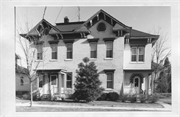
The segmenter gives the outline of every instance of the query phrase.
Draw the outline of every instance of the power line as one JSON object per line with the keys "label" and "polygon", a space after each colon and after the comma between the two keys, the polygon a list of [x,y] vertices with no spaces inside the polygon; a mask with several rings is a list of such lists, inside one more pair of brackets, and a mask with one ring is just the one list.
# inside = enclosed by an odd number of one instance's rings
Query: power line
{"label": "power line", "polygon": [[63,7],[61,7],[61,8],[55,21],[55,24],[61,12]]}
{"label": "power line", "polygon": [[44,19],[45,14],[46,10],[47,7],[45,7],[42,19]]}

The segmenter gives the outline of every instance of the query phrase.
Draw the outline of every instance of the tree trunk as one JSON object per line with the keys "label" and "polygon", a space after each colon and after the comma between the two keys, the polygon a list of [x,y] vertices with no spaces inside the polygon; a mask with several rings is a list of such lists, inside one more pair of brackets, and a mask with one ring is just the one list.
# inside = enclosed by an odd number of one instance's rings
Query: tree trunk
{"label": "tree trunk", "polygon": [[33,101],[33,96],[32,85],[32,81],[30,81],[30,90],[31,88],[30,92],[31,96],[30,103],[30,107],[32,107]]}

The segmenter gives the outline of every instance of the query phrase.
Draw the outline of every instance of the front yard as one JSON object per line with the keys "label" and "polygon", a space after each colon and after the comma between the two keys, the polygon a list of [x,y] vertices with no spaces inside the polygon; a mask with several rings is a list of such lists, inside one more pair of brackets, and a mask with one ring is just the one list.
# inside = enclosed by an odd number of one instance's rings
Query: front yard
{"label": "front yard", "polygon": [[[122,109],[114,109],[117,107],[128,108],[128,107],[133,108],[134,108],[133,111],[134,111],[139,108],[164,108],[163,106],[157,103],[152,104],[150,103],[124,103],[120,101],[95,101],[87,103],[80,102],[76,102],[72,100],[67,100],[63,101],[34,101],[33,103],[36,105],[42,105],[42,108],[41,106],[36,107],[38,106],[31,107],[25,106],[17,106],[16,109],[17,112],[52,112],[75,111],[122,111]],[[16,99],[16,103],[29,103],[29,100]],[[116,107],[114,108],[113,109],[107,108],[100,108],[102,107]],[[48,107],[44,107],[43,105],[51,105]],[[126,111],[126,109],[123,109],[123,111]],[[53,105],[56,106],[56,107],[52,107]],[[80,108],[75,108],[78,106]],[[81,108],[81,107],[85,107],[86,108]],[[92,107],[96,107],[97,108],[92,108]],[[61,107],[57,107],[58,106],[62,106]],[[71,108],[68,108],[69,107]]]}

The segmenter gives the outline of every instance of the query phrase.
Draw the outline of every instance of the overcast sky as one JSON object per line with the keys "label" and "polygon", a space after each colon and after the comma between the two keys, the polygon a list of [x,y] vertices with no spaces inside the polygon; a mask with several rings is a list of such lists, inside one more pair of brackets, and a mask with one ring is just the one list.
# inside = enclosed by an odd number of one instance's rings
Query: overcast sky
{"label": "overcast sky", "polygon": [[[166,32],[169,39],[166,45],[169,46],[171,41],[170,37],[171,25],[170,26],[171,20],[171,11],[170,7],[166,6],[134,6],[124,7],[126,6],[114,7],[116,6],[109,7],[111,6],[105,7],[87,7],[80,6],[80,19],[81,21],[85,21],[101,9],[103,10],[118,20],[126,25],[131,27],[134,29],[145,32],[154,34],[154,31],[157,31],[160,27],[163,34],[166,34]],[[64,6],[64,7],[60,6],[58,7],[47,7],[44,18],[45,19],[49,22],[54,25],[56,23],[63,22],[64,17],[66,16],[69,18],[70,22],[73,22],[78,21],[78,16],[77,18],[78,12],[78,8],[77,6],[71,7]],[[16,7],[16,16],[18,24],[18,26],[24,26],[25,22],[29,22],[31,28],[34,26],[42,19],[44,10],[45,7]],[[17,50],[17,54],[21,55],[22,56],[21,52],[18,47]],[[59,17],[57,17],[59,12],[60,12]]]}

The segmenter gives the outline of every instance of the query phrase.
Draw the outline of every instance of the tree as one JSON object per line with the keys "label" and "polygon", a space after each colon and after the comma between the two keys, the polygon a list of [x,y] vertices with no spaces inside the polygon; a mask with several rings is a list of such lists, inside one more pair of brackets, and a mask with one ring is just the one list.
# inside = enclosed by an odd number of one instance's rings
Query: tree
{"label": "tree", "polygon": [[22,66],[26,68],[28,70],[24,74],[28,77],[30,85],[30,97],[31,95],[30,102],[30,106],[32,106],[33,102],[33,82],[38,78],[37,75],[37,68],[40,67],[44,67],[45,65],[44,61],[45,59],[45,52],[48,50],[43,50],[42,53],[43,61],[37,61],[36,56],[36,49],[35,44],[41,41],[41,37],[44,33],[40,36],[32,36],[32,38],[30,39],[25,37],[28,36],[28,32],[30,31],[29,24],[29,23],[27,20],[25,27],[26,28],[21,28],[24,27],[19,25],[21,24],[17,22],[16,33],[16,39],[17,45],[15,46],[20,46],[22,50],[22,52],[24,56],[22,60],[24,60],[25,66],[21,64],[23,63],[21,62],[20,66]]}
{"label": "tree", "polygon": [[157,80],[157,84],[156,91],[160,93],[171,93],[171,66],[168,58],[168,56],[165,60],[163,68],[160,72],[159,70],[160,74]]}
{"label": "tree", "polygon": [[157,80],[158,74],[158,73],[163,65],[163,61],[169,56],[171,55],[171,51],[170,47],[166,46],[165,43],[166,43],[168,39],[167,34],[163,34],[161,31],[161,28],[159,28],[157,32],[154,33],[160,35],[159,39],[154,43],[152,55],[152,64],[155,63],[155,65],[153,67],[154,77],[152,79],[152,93],[154,93],[155,85],[154,85],[155,83],[156,78]]}
{"label": "tree", "polygon": [[76,74],[77,73],[75,84],[75,91],[73,95],[74,98],[79,101],[81,100],[85,100],[87,102],[93,101],[97,99],[102,94],[103,88],[100,87],[101,83],[98,77],[99,77],[99,76],[97,72],[96,66],[94,62],[89,62],[89,60],[86,56],[80,64],[78,64],[78,68],[80,69],[76,70]]}

